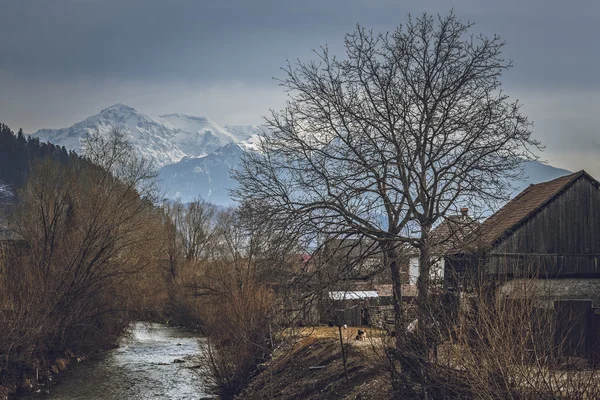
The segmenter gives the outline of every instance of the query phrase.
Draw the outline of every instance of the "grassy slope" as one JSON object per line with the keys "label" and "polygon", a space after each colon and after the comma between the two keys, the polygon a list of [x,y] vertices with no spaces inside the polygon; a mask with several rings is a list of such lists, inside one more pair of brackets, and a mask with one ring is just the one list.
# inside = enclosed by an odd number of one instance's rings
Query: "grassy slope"
{"label": "grassy slope", "polygon": [[[318,328],[302,339],[291,350],[278,354],[263,372],[256,376],[245,391],[238,397],[242,399],[334,399],[383,399],[391,397],[388,391],[389,386],[385,372],[378,368],[370,355],[368,342],[355,342],[349,333],[356,334],[356,328],[345,330],[345,337],[349,344],[348,355],[348,368],[350,384],[346,384],[339,340],[335,338],[338,330],[329,328]],[[325,368],[310,370],[311,366],[325,366]]]}

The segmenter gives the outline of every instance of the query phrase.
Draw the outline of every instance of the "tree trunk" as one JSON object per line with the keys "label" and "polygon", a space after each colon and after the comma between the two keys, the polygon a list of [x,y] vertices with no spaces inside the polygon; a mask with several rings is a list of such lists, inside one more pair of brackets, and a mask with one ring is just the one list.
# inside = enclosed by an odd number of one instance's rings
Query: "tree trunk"
{"label": "tree trunk", "polygon": [[419,248],[419,275],[417,281],[417,299],[419,326],[420,331],[426,332],[428,327],[431,322],[431,318],[432,314],[429,289],[430,287],[430,278],[432,263],[430,237],[431,225],[424,223],[421,226],[421,242]]}
{"label": "tree trunk", "polygon": [[429,292],[431,264],[431,252],[428,244],[426,243],[420,248],[419,263],[419,275],[417,281],[417,289],[418,293],[417,302],[418,308],[419,328],[425,328],[429,322],[430,310]]}
{"label": "tree trunk", "polygon": [[[424,383],[428,381],[428,359],[431,347],[436,342],[431,340],[433,331],[432,328],[433,313],[429,290],[430,286],[431,256],[431,250],[429,240],[429,234],[431,226],[422,227],[422,241],[419,250],[419,276],[417,282],[417,288],[418,326],[416,334],[413,344],[413,358],[411,362],[413,365],[413,371],[419,375],[418,379]],[[422,389],[421,398],[429,398],[427,385],[423,384]]]}
{"label": "tree trunk", "polygon": [[393,288],[394,324],[396,339],[396,347],[400,350],[401,342],[401,338],[404,331],[403,304],[402,306],[402,280],[401,269],[399,261],[398,252],[396,248],[396,243],[392,241],[385,241],[382,246],[385,252],[385,257],[390,269]]}

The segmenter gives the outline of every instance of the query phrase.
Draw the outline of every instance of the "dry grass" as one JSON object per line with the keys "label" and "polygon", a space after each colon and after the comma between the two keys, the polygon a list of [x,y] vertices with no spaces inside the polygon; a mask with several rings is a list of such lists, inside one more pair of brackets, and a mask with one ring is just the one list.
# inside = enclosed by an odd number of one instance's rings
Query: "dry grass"
{"label": "dry grass", "polygon": [[[530,308],[531,304],[525,303],[518,307],[506,308],[501,302],[485,306],[496,308],[490,309],[479,303],[479,317],[460,318],[456,323],[437,327],[439,339],[426,355],[425,370],[414,372],[403,384],[411,387],[410,395],[425,395],[433,399],[473,398],[492,399],[508,398],[517,399],[567,398],[572,399],[594,399],[600,392],[600,370],[591,366],[578,357],[555,357],[550,354],[546,343],[533,343]],[[381,370],[393,368],[396,379],[405,379],[406,367],[390,356],[390,349],[395,349],[395,338],[387,336],[384,330],[360,327],[368,333],[365,341],[354,340],[359,327],[349,327],[342,330],[343,342],[348,345],[350,360],[358,358],[364,367]],[[285,330],[284,334],[299,339],[290,356],[280,357],[275,369],[285,369],[284,364],[295,363],[293,353],[326,341],[331,344],[331,355],[340,353],[339,332],[338,327],[317,326]],[[412,353],[422,354],[415,349],[407,348],[403,357],[410,359]],[[426,344],[416,340],[411,345],[423,348]],[[447,328],[450,332],[441,332]],[[391,386],[387,379],[385,384]]]}
{"label": "dry grass", "polygon": [[[367,357],[365,349],[352,345],[347,347],[349,383],[345,381],[345,377],[337,328],[315,327],[315,329],[303,328],[305,336],[296,341],[294,346],[278,351],[267,365],[266,369],[253,379],[248,387],[240,394],[239,399],[255,400],[262,399],[284,399],[299,398],[311,400],[322,399],[381,399],[392,398],[387,374]],[[353,344],[358,341],[349,341]]]}
{"label": "dry grass", "polygon": [[[321,339],[326,339],[326,338],[339,340],[339,331],[338,327],[320,326],[309,326],[311,327],[293,328],[289,328],[284,331],[284,335],[291,335],[299,337],[311,337]],[[347,327],[342,329],[342,334],[345,342],[353,342],[368,343],[369,338],[377,338],[386,333],[386,332],[380,329],[371,327]],[[367,339],[364,341],[360,341],[354,340],[357,334],[359,329],[367,332]]]}

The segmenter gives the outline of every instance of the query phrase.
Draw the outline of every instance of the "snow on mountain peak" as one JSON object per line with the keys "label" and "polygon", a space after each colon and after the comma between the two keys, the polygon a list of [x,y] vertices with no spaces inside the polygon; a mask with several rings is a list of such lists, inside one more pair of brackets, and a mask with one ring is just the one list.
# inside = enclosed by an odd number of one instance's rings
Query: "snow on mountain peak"
{"label": "snow on mountain peak", "polygon": [[176,119],[174,118],[182,119],[193,120],[201,122],[210,122],[208,118],[204,117],[200,117],[192,116],[184,114],[177,113],[174,113],[170,114],[161,115],[158,117],[165,119]]}
{"label": "snow on mountain peak", "polygon": [[[196,117],[178,113],[153,116],[141,113],[130,106],[118,103],[68,128],[39,130],[32,135],[74,151],[82,151],[82,141],[89,131],[107,132],[114,127],[121,129],[125,132],[138,155],[155,161],[163,188],[170,197],[178,197],[187,202],[200,197],[218,204],[227,205],[232,203],[228,190],[238,185],[229,172],[238,167],[244,151],[259,151],[260,134],[268,134],[267,128],[253,125],[241,126],[221,125],[205,117]],[[569,172],[535,162],[525,164],[525,171],[529,178],[522,182],[516,182],[520,190],[530,183],[536,183],[564,175]],[[0,185],[0,197],[3,189]]]}
{"label": "snow on mountain peak", "polygon": [[197,117],[180,114],[169,114],[158,116],[152,116],[141,113],[129,106],[119,103],[102,110],[99,114],[94,115],[67,128],[57,129],[43,129],[31,134],[43,141],[48,141],[78,152],[83,152],[82,142],[88,132],[97,131],[104,133],[115,127],[124,131],[138,155],[147,159],[153,159],[157,167],[161,167],[176,163],[185,157],[198,157],[208,154],[229,143],[241,143],[248,140],[264,129],[253,126],[238,127],[232,126],[223,126],[205,117]]}

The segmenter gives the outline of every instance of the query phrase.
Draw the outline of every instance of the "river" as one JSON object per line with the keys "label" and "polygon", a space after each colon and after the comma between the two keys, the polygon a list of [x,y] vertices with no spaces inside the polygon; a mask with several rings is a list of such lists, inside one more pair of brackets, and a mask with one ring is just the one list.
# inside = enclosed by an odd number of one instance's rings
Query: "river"
{"label": "river", "polygon": [[157,324],[135,323],[130,329],[130,333],[122,339],[119,347],[108,352],[98,359],[86,360],[56,376],[58,382],[48,394],[37,398],[58,400],[93,399],[97,400],[180,399],[195,399],[210,398],[196,369],[190,368],[198,364],[196,357],[202,350],[201,338],[193,331]]}

